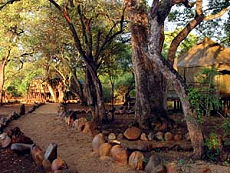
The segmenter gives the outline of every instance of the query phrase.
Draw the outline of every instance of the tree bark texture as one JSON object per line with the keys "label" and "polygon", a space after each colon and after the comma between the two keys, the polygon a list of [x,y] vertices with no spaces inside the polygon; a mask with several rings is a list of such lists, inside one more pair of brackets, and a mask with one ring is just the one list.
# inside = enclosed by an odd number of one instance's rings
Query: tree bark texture
{"label": "tree bark texture", "polygon": [[187,88],[182,78],[178,73],[176,70],[174,70],[170,63],[169,63],[163,58],[161,54],[161,50],[159,50],[160,45],[162,41],[160,36],[162,33],[162,27],[164,23],[164,21],[170,11],[170,10],[172,6],[167,0],[163,0],[162,4],[153,7],[154,11],[151,11],[150,18],[150,34],[148,47],[148,51],[149,55],[148,57],[151,62],[152,67],[149,68],[155,68],[162,73],[164,77],[171,81],[172,81],[174,88],[176,91],[182,103],[182,105],[187,126],[191,140],[194,150],[194,157],[197,158],[201,158],[201,157],[203,153],[203,145],[204,145],[202,132],[200,127],[196,119],[196,113],[192,111],[186,89]]}
{"label": "tree bark texture", "polygon": [[148,48],[148,33],[149,35],[148,26],[148,18],[146,10],[142,8],[138,8],[134,11],[132,8],[128,8],[129,16],[132,21],[130,26],[131,30],[132,38],[132,43],[133,53],[132,57],[133,65],[135,73],[136,97],[135,114],[141,128],[146,129],[150,127],[150,119],[153,121],[162,118],[160,112],[166,114],[167,102],[166,81],[163,77],[161,73],[155,70],[150,71],[146,65],[148,60],[147,56]]}

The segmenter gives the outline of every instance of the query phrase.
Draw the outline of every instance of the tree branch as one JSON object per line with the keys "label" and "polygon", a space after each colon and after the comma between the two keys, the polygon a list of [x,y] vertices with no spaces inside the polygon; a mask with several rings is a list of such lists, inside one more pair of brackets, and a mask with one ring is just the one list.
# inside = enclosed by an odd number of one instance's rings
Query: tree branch
{"label": "tree branch", "polygon": [[[104,41],[96,54],[95,58],[97,61],[101,53],[105,48],[105,47],[109,45],[114,38],[123,32],[124,22],[124,13],[126,8],[124,8],[122,12],[121,20],[113,25],[110,30],[106,36]],[[112,33],[114,29],[119,23],[120,25],[119,31],[116,32],[112,34]]]}
{"label": "tree branch", "polygon": [[67,8],[63,8],[65,9],[63,10],[60,5],[55,2],[54,0],[49,0],[62,14],[66,20],[67,24],[68,24],[71,31],[73,35],[76,46],[76,47],[78,50],[80,54],[84,60],[88,60],[88,57],[87,57],[85,52],[82,47],[77,31],[73,23],[72,22],[68,12]]}
{"label": "tree branch", "polygon": [[203,15],[203,0],[196,0],[196,11],[197,15]]}
{"label": "tree branch", "polygon": [[222,16],[227,12],[230,10],[230,7],[228,7],[221,10],[221,11],[216,14],[209,15],[204,18],[205,22],[206,21],[212,20],[218,18]]}

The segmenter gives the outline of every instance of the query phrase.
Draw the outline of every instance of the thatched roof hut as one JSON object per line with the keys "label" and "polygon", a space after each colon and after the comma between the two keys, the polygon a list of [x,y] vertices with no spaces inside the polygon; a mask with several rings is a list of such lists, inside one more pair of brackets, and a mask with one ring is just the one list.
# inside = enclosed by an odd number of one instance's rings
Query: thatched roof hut
{"label": "thatched roof hut", "polygon": [[206,38],[200,43],[193,47],[179,58],[177,65],[178,72],[183,76],[188,84],[195,84],[197,80],[195,80],[198,73],[200,72],[205,68],[216,68],[220,73],[220,74],[216,76],[215,81],[217,85],[218,90],[221,95],[225,95],[229,96],[230,94],[230,48],[227,48],[215,42],[208,38]]}

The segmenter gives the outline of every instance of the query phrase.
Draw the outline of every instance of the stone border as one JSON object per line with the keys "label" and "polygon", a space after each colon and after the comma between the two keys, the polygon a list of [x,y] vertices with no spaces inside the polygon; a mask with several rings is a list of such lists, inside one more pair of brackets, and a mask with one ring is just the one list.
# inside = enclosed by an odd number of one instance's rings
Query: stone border
{"label": "stone border", "polygon": [[37,103],[39,104],[35,104],[31,109],[26,112],[25,111],[25,106],[23,103],[20,107],[18,112],[14,112],[10,114],[6,117],[0,118],[0,132],[2,131],[3,133],[3,131],[10,123],[11,122],[14,120],[16,120],[22,116],[26,114],[28,114],[33,112],[38,108],[43,105],[45,104],[43,103]]}
{"label": "stone border", "polygon": [[[98,133],[100,132],[96,130],[96,127],[92,121],[89,121],[85,118],[79,118],[77,115],[77,111],[67,111],[65,104],[60,104],[58,108],[58,116],[69,126],[73,128],[77,129],[77,131],[94,137],[92,141],[92,147],[94,152],[96,156],[99,156],[101,160],[111,157],[115,161],[120,163],[124,165],[128,165],[134,170],[143,170],[148,173],[171,173],[171,170],[177,170],[176,164],[171,164],[164,165],[161,158],[156,154],[152,155],[150,158],[146,158],[142,152],[141,148],[130,148],[121,143],[121,139],[125,138],[129,139],[128,134],[130,132],[126,131],[131,128],[128,128],[122,135],[122,133],[117,136],[113,133],[107,132]],[[139,129],[138,136],[130,140],[136,140],[141,139],[142,142],[147,142],[154,141],[154,136],[157,140],[162,141],[164,148],[164,142],[171,142],[175,135],[169,132],[164,133],[162,132],[154,134],[151,132],[147,135]],[[186,137],[182,136],[177,136],[178,140]],[[133,130],[138,131],[138,128]],[[175,146],[170,144],[169,144],[169,146]],[[156,148],[160,146],[157,144]],[[148,161],[146,164],[146,159]]]}

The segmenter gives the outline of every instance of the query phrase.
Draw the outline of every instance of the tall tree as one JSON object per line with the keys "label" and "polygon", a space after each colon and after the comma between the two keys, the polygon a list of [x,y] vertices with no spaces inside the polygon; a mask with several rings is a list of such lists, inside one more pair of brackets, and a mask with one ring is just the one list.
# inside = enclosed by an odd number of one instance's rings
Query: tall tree
{"label": "tall tree", "polygon": [[[118,16],[115,14],[119,11],[120,5],[113,5],[108,2],[104,1],[97,1],[93,4],[91,3],[85,6],[79,3],[76,3],[72,1],[68,1],[64,7],[60,6],[57,2],[53,0],[49,0],[63,16],[65,19],[73,36],[75,43],[77,49],[86,66],[86,77],[87,81],[85,82],[86,86],[88,83],[89,89],[92,95],[94,93],[93,101],[94,109],[94,120],[99,123],[101,122],[105,115],[105,107],[104,103],[102,87],[101,82],[98,76],[98,70],[101,64],[101,58],[104,53],[106,49],[116,37],[122,33],[124,28],[124,10],[121,11],[121,15],[118,19],[111,16]],[[69,13],[69,9],[76,10],[79,23],[75,24],[73,19],[77,16],[71,16],[71,13]],[[118,10],[117,12],[107,13],[106,9],[107,10],[114,8]],[[103,13],[98,5],[102,5],[106,10]],[[94,9],[94,14],[90,13],[90,9]],[[103,23],[105,27],[100,23]]]}

